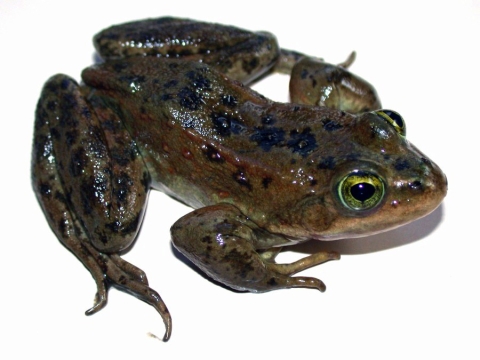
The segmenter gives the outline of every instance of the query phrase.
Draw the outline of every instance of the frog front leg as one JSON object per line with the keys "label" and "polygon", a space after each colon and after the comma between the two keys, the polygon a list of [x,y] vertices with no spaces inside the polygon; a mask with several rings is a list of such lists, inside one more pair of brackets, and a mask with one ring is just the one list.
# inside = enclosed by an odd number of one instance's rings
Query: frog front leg
{"label": "frog front leg", "polygon": [[[53,76],[45,85],[36,112],[32,161],[32,181],[35,193],[51,227],[60,241],[82,262],[92,275],[97,286],[94,306],[85,313],[91,315],[107,304],[107,285],[114,285],[131,293],[153,306],[161,315],[166,326],[165,341],[169,338],[171,331],[171,319],[168,311],[160,296],[150,287],[143,271],[123,260],[118,254],[132,245],[142,221],[150,184],[149,175],[134,142],[124,128],[113,104],[108,104],[88,89],[79,87],[74,80],[63,75]],[[89,95],[88,103],[84,92]]]}
{"label": "frog front leg", "polygon": [[291,277],[295,273],[330,260],[339,259],[339,254],[334,252],[319,252],[290,264],[276,264],[274,259],[278,251],[273,250],[261,251],[271,244],[288,243],[281,235],[272,234],[262,229],[244,215],[235,206],[228,204],[218,204],[195,210],[183,217],[174,224],[171,229],[172,240],[175,247],[190,260],[212,278],[234,289],[242,291],[263,292],[277,289],[299,287],[315,288],[321,291],[325,291],[325,284],[317,278],[309,277]]}
{"label": "frog front leg", "polygon": [[292,67],[289,87],[291,102],[295,103],[311,105],[324,106],[341,110],[352,113],[358,113],[381,109],[381,102],[374,87],[369,83],[346,69],[354,60],[354,53],[353,53],[344,63],[337,65],[328,64],[319,59],[311,57],[304,57],[297,61]]}
{"label": "frog front leg", "polygon": [[289,92],[291,103],[322,106],[333,108],[353,113],[357,113],[380,109],[381,105],[380,100],[374,87],[368,82],[347,70],[355,60],[356,53],[352,52],[344,62],[335,65],[324,62],[323,59],[305,55],[291,50],[281,49],[279,58],[272,71],[290,75]]}

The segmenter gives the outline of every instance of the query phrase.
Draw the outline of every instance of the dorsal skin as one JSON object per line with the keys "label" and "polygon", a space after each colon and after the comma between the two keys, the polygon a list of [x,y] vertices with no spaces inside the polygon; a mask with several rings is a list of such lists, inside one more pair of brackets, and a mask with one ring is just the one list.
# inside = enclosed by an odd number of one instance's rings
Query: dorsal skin
{"label": "dorsal skin", "polygon": [[[144,57],[111,61],[85,70],[83,76],[85,83],[95,89],[94,96],[105,97],[110,101],[116,101],[122,110],[123,121],[146,160],[155,187],[165,191],[195,208],[222,202],[234,204],[262,227],[297,238],[332,239],[370,234],[411,221],[422,213],[432,211],[442,194],[443,173],[394,129],[387,121],[371,113],[356,115],[323,107],[274,103],[240,83],[230,80],[211,68],[200,63],[178,60],[163,61],[153,57]],[[387,183],[388,193],[383,206],[367,213],[356,214],[338,204],[333,183],[354,169],[367,169],[379,172]],[[275,206],[265,202],[264,198],[275,199]],[[351,230],[359,216],[362,222]],[[311,211],[315,211],[315,219],[310,218]],[[418,181],[423,185],[409,186]]]}

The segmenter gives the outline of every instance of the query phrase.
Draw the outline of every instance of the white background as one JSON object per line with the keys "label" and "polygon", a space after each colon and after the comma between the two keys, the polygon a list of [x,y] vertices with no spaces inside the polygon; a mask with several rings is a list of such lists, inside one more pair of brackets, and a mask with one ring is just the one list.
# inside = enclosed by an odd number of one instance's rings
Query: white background
{"label": "white background", "polygon": [[[0,354],[1,359],[101,359],[180,358],[241,359],[247,358],[402,359],[480,359],[479,224],[479,69],[480,1],[299,1],[289,2],[233,1],[135,1],[131,2],[91,1],[26,1],[0,0],[0,83],[2,227]],[[164,328],[161,319],[149,305],[112,288],[107,308],[88,318],[83,312],[92,305],[95,286],[90,274],[54,237],[38,205],[30,185],[30,154],[35,105],[44,82],[55,73],[63,72],[78,79],[81,69],[93,63],[92,36],[101,29],[124,21],[171,15],[236,25],[253,30],[267,30],[276,34],[282,47],[320,56],[333,63],[342,62],[352,50],[357,50],[357,60],[351,69],[375,85],[385,107],[399,111],[408,122],[408,138],[443,168],[449,179],[449,192],[442,206],[430,216],[395,231],[363,239],[336,241],[327,245],[342,252],[342,260],[310,269],[302,274],[323,278],[328,288],[324,294],[308,289],[283,290],[260,295],[235,293],[213,284],[176,256],[169,242],[169,227],[189,209],[159,193],[152,193],[143,229],[135,248],[124,257],[147,272],[151,286],[161,294],[173,315],[173,334],[170,342],[163,343],[147,334],[163,335]],[[276,100],[287,101],[287,78],[279,76],[256,87],[259,91]],[[303,256],[301,248],[283,255],[282,260]]]}

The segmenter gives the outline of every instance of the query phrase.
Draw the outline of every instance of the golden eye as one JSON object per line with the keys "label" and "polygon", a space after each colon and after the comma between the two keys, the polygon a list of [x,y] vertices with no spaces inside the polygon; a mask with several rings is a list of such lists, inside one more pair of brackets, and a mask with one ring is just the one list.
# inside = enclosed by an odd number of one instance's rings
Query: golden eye
{"label": "golden eye", "polygon": [[386,120],[389,124],[393,126],[396,131],[402,136],[405,137],[406,135],[406,126],[405,122],[401,116],[401,115],[394,111],[390,110],[382,109],[383,110],[379,110],[372,112],[375,114],[381,117]]}
{"label": "golden eye", "polygon": [[337,188],[338,195],[343,205],[352,210],[369,210],[380,204],[384,197],[385,193],[385,188],[384,181],[377,175],[367,171],[355,170],[346,176],[338,183]]}

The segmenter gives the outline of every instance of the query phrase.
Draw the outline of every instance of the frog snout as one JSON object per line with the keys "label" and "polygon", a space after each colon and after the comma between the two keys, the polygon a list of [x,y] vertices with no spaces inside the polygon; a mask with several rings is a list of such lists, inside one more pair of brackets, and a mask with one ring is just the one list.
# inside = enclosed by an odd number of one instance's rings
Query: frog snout
{"label": "frog snout", "polygon": [[409,187],[413,194],[417,199],[414,203],[419,216],[424,216],[435,210],[440,204],[446,195],[447,194],[448,184],[447,177],[443,172],[433,161],[430,166],[425,170],[423,178],[409,183]]}
{"label": "frog snout", "polygon": [[440,201],[445,197],[448,189],[448,181],[446,176],[441,169],[437,165],[433,163],[432,170],[432,191],[436,192],[438,196]]}

